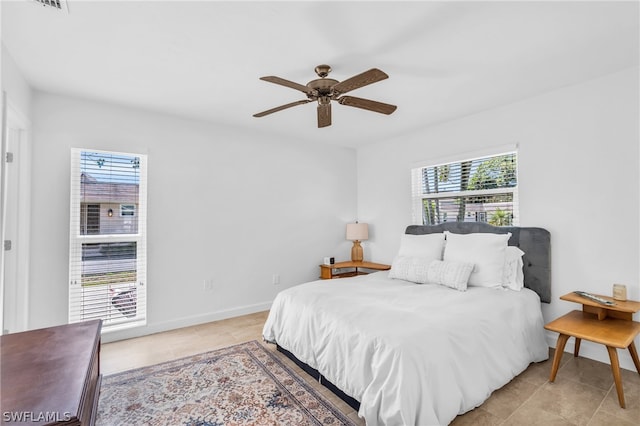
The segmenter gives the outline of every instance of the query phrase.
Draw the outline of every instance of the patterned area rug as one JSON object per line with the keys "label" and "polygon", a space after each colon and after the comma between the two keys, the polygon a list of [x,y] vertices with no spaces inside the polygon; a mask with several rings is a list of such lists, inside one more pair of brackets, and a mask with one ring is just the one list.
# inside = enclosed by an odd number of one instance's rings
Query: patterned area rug
{"label": "patterned area rug", "polygon": [[252,341],[230,347],[177,360],[103,377],[96,425],[177,425],[200,426],[247,425],[354,425],[351,421],[300,377],[257,341]]}

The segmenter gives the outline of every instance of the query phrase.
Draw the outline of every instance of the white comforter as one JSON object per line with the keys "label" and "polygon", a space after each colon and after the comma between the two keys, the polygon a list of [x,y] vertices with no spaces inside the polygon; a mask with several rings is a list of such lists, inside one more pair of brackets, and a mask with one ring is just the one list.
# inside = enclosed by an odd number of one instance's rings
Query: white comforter
{"label": "white comforter", "polygon": [[548,347],[543,336],[543,322],[538,295],[527,289],[520,292],[473,287],[463,292],[436,285],[420,285],[388,278],[388,272],[379,272],[368,276],[310,282],[287,289],[277,295],[263,330],[265,340],[275,342],[318,371],[346,393],[361,402],[359,416],[364,417],[368,426],[381,425],[445,425],[461,414],[482,404],[494,390],[500,388],[521,372],[532,362],[548,359]]}

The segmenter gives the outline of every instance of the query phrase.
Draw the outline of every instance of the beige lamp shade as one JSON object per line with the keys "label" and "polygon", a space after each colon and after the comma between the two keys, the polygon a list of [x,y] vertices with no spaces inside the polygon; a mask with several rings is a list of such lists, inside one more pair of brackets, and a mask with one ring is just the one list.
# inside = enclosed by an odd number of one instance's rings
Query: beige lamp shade
{"label": "beige lamp shade", "polygon": [[368,224],[364,223],[349,223],[346,227],[346,239],[352,241],[360,241],[368,239]]}

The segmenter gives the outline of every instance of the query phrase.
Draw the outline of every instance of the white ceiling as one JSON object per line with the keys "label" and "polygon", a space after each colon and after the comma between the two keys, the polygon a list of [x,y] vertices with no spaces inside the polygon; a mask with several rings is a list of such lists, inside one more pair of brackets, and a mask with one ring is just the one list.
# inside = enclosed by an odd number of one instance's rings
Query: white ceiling
{"label": "white ceiling", "polygon": [[[634,66],[639,64],[639,31],[638,2],[518,2],[451,1],[395,2],[294,2],[142,1],[136,2],[67,0],[69,14],[48,10],[30,0],[2,1],[2,41],[29,83],[36,89],[111,102],[272,133],[288,138],[355,147],[417,131],[422,128]],[[259,119],[251,114],[304,98],[303,93],[257,79],[261,76],[274,75],[303,84],[316,77],[314,67],[323,62],[334,68],[330,76],[340,81],[373,67],[383,69],[391,78],[349,93],[356,96],[398,105],[397,112],[388,116],[333,103],[333,126],[318,130],[314,103],[298,106]]]}

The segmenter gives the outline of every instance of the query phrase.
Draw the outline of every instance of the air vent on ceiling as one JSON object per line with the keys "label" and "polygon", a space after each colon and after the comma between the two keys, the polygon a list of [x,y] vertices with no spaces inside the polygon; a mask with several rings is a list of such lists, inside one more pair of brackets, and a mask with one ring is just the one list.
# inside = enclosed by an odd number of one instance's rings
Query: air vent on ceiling
{"label": "air vent on ceiling", "polygon": [[66,0],[32,0],[39,4],[48,9],[53,9],[67,13],[68,13],[68,10]]}

